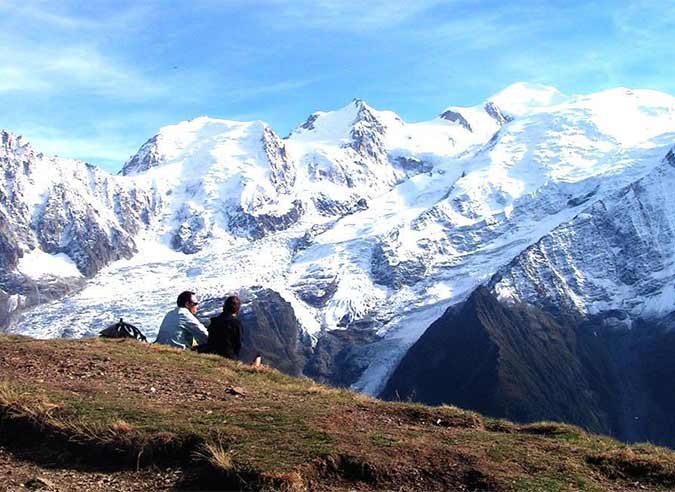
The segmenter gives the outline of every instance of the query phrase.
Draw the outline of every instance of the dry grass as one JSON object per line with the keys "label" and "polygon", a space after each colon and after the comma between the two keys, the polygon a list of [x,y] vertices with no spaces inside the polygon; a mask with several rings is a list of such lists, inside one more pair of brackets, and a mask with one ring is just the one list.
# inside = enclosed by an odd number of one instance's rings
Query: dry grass
{"label": "dry grass", "polygon": [[120,419],[113,422],[110,427],[111,431],[112,431],[118,434],[126,434],[130,433],[134,431],[134,426],[125,421]]}
{"label": "dry grass", "polygon": [[81,456],[109,460],[112,455],[131,468],[178,459],[187,466],[208,466],[216,482],[232,487],[290,491],[367,489],[452,490],[630,490],[644,483],[654,490],[675,486],[675,453],[650,446],[628,447],[606,438],[589,435],[574,427],[556,423],[521,425],[490,419],[454,407],[382,402],[350,391],[322,386],[304,378],[292,378],[269,368],[255,368],[221,358],[131,342],[91,340],[81,341],[43,341],[0,337],[0,371],[8,377],[0,383],[0,422],[7,431],[21,423],[39,429],[36,439],[50,438],[50,446],[64,446]]}
{"label": "dry grass", "polygon": [[53,416],[54,412],[59,409],[59,405],[51,403],[47,398],[42,395],[37,395],[21,390],[21,388],[5,380],[0,382],[0,411],[4,414],[5,418],[14,419],[23,418],[39,424],[48,423],[53,421],[57,421]]}
{"label": "dry grass", "polygon": [[206,443],[201,450],[197,452],[197,456],[203,458],[218,470],[227,473],[233,471],[234,466],[232,454],[225,449],[221,443]]}
{"label": "dry grass", "polygon": [[629,481],[639,480],[650,484],[671,487],[675,487],[675,459],[673,459],[672,453],[661,448],[645,445],[633,447],[620,447],[602,452],[590,454],[587,459],[589,463],[596,467],[608,478]]}
{"label": "dry grass", "polygon": [[96,460],[102,455],[111,454],[111,460],[136,464],[137,469],[141,464],[141,460],[144,455],[151,457],[168,454],[186,454],[180,449],[185,439],[168,432],[142,433],[131,424],[121,419],[115,419],[104,421],[92,421],[63,404],[53,404],[45,394],[32,394],[7,381],[1,381],[0,386],[0,421],[5,422],[6,429],[14,427],[20,430],[37,431],[41,437],[79,451],[86,457]]}

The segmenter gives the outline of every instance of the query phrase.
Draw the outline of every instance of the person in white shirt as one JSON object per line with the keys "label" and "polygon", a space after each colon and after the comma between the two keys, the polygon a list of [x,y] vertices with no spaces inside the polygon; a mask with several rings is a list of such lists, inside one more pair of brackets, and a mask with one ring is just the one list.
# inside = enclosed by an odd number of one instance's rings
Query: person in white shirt
{"label": "person in white shirt", "polygon": [[205,343],[208,338],[208,332],[202,323],[195,317],[199,304],[199,302],[194,292],[186,291],[178,295],[177,303],[177,307],[167,313],[162,322],[155,343],[168,345],[184,349],[190,348],[193,343],[193,338],[198,343]]}

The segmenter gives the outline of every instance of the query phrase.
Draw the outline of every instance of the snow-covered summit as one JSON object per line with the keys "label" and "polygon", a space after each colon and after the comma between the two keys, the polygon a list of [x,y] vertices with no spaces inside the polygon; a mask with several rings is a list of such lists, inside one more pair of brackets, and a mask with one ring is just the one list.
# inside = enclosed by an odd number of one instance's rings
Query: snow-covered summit
{"label": "snow-covered summit", "polygon": [[566,105],[570,111],[576,111],[580,113],[579,117],[588,117],[600,131],[609,135],[624,146],[639,145],[661,135],[672,133],[675,120],[675,97],[669,94],[652,90],[620,88],[616,88],[588,95],[572,97]]}
{"label": "snow-covered summit", "polygon": [[518,82],[509,86],[487,99],[486,103],[491,102],[501,109],[507,115],[514,117],[522,116],[533,111],[538,109],[557,105],[567,101],[568,97],[554,87],[540,84],[522,82]]}
{"label": "snow-covered summit", "polygon": [[195,253],[210,240],[223,239],[228,240],[235,236],[258,237],[269,230],[288,225],[290,219],[284,218],[290,213],[295,221],[301,213],[301,204],[294,200],[295,196],[293,192],[297,176],[296,166],[288,157],[284,143],[267,124],[261,121],[242,122],[203,117],[164,127],[141,147],[140,151],[124,166],[123,175],[133,178],[137,186],[153,191],[161,196],[164,206],[158,220],[153,226],[155,232],[177,249],[187,253]]}
{"label": "snow-covered summit", "polygon": [[443,120],[463,129],[472,134],[474,140],[485,142],[505,125],[516,118],[526,115],[536,110],[550,107],[564,102],[568,99],[554,87],[519,82],[508,87],[475,106],[451,106],[447,108],[439,115],[439,119]]}
{"label": "snow-covered summit", "polygon": [[198,152],[197,148],[205,149],[209,146],[214,146],[221,142],[249,137],[261,139],[263,130],[267,125],[261,121],[243,122],[201,116],[193,119],[162,127],[157,134],[143,144],[139,150],[123,167],[122,175],[136,175],[157,166],[171,164],[184,159],[189,155],[193,155]]}
{"label": "snow-covered summit", "polygon": [[365,124],[376,124],[382,127],[383,132],[385,128],[403,125],[401,118],[392,111],[379,111],[370,106],[367,102],[361,99],[354,99],[347,105],[337,110],[315,112],[301,125],[291,132],[289,138],[297,142],[322,142],[332,144],[350,144],[352,137],[352,133],[355,127]]}

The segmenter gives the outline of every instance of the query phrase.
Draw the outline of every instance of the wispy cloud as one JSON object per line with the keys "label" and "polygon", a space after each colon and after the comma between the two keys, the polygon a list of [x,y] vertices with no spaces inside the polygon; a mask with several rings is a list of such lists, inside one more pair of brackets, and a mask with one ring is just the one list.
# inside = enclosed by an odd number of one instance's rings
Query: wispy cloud
{"label": "wispy cloud", "polygon": [[281,94],[286,92],[304,88],[321,81],[321,77],[311,77],[306,79],[288,80],[265,84],[257,83],[250,83],[246,84],[237,82],[227,86],[226,90],[230,100],[237,101],[241,101],[265,95],[270,95]]}
{"label": "wispy cloud", "polygon": [[37,78],[23,67],[18,66],[7,63],[0,62],[0,93],[11,92],[39,92],[48,90],[51,85]]}
{"label": "wispy cloud", "polygon": [[627,40],[631,40],[629,45],[635,49],[641,49],[647,47],[654,47],[654,43],[662,40],[663,32],[672,32],[675,27],[675,3],[650,0],[635,0],[612,10],[612,18],[615,27],[620,35]]}
{"label": "wispy cloud", "polygon": [[277,17],[278,20],[285,19],[291,27],[300,23],[328,30],[354,30],[358,31],[388,28],[393,28],[410,19],[438,5],[452,3],[447,1],[437,0],[418,0],[414,1],[398,0],[373,0],[367,3],[356,0],[319,0],[287,2],[283,0],[271,1],[280,10],[281,18]]}
{"label": "wispy cloud", "polygon": [[27,1],[5,0],[0,4],[0,11],[6,16],[11,16],[20,20],[38,22],[46,26],[68,29],[76,29],[96,27],[97,23],[89,19],[74,15],[59,12],[59,9],[63,4],[55,2],[50,3],[39,1]]}
{"label": "wispy cloud", "polygon": [[99,33],[103,30],[109,31],[114,30],[128,31],[135,28],[134,22],[148,17],[157,7],[156,2],[150,0],[128,4],[117,2],[95,1],[88,5],[70,0],[64,0],[57,2],[49,0],[3,0],[0,4],[0,12],[8,19],[12,19],[16,24],[37,23],[43,28],[76,31],[86,30]]}
{"label": "wispy cloud", "polygon": [[68,2],[17,2],[13,0],[0,1],[0,92],[33,93],[54,94],[75,89],[83,95],[88,94],[110,96],[133,100],[157,96],[167,92],[167,86],[160,80],[153,80],[128,63],[105,52],[98,43],[102,35],[114,33],[121,34],[146,12],[136,9],[119,9],[115,14],[84,17],[58,8]]}
{"label": "wispy cloud", "polygon": [[341,31],[356,32],[395,28],[401,24],[415,18],[419,14],[440,5],[450,5],[461,2],[457,0],[370,0],[366,2],[357,0],[204,0],[196,2],[203,7],[219,10],[240,7],[248,9],[269,28],[280,31],[300,28],[305,29],[309,28],[325,30],[330,32]]}
{"label": "wispy cloud", "polygon": [[55,47],[47,47],[41,44],[33,45],[26,43],[17,46],[15,39],[12,46],[4,35],[0,42],[0,92],[36,92],[54,94],[64,91],[78,90],[83,95],[89,94],[111,96],[125,100],[134,100],[160,96],[167,93],[168,89],[161,81],[149,79],[135,69],[105,55],[95,46],[85,44]]}

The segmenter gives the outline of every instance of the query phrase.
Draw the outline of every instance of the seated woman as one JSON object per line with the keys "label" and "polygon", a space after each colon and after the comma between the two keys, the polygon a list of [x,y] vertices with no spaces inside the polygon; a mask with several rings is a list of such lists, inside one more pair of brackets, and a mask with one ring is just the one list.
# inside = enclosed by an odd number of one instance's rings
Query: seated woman
{"label": "seated woman", "polygon": [[238,296],[230,296],[225,299],[223,307],[223,312],[219,315],[212,318],[208,328],[208,339],[206,343],[198,346],[196,350],[201,353],[214,353],[230,359],[238,359],[241,349],[243,334],[243,328],[238,316],[242,304]]}

